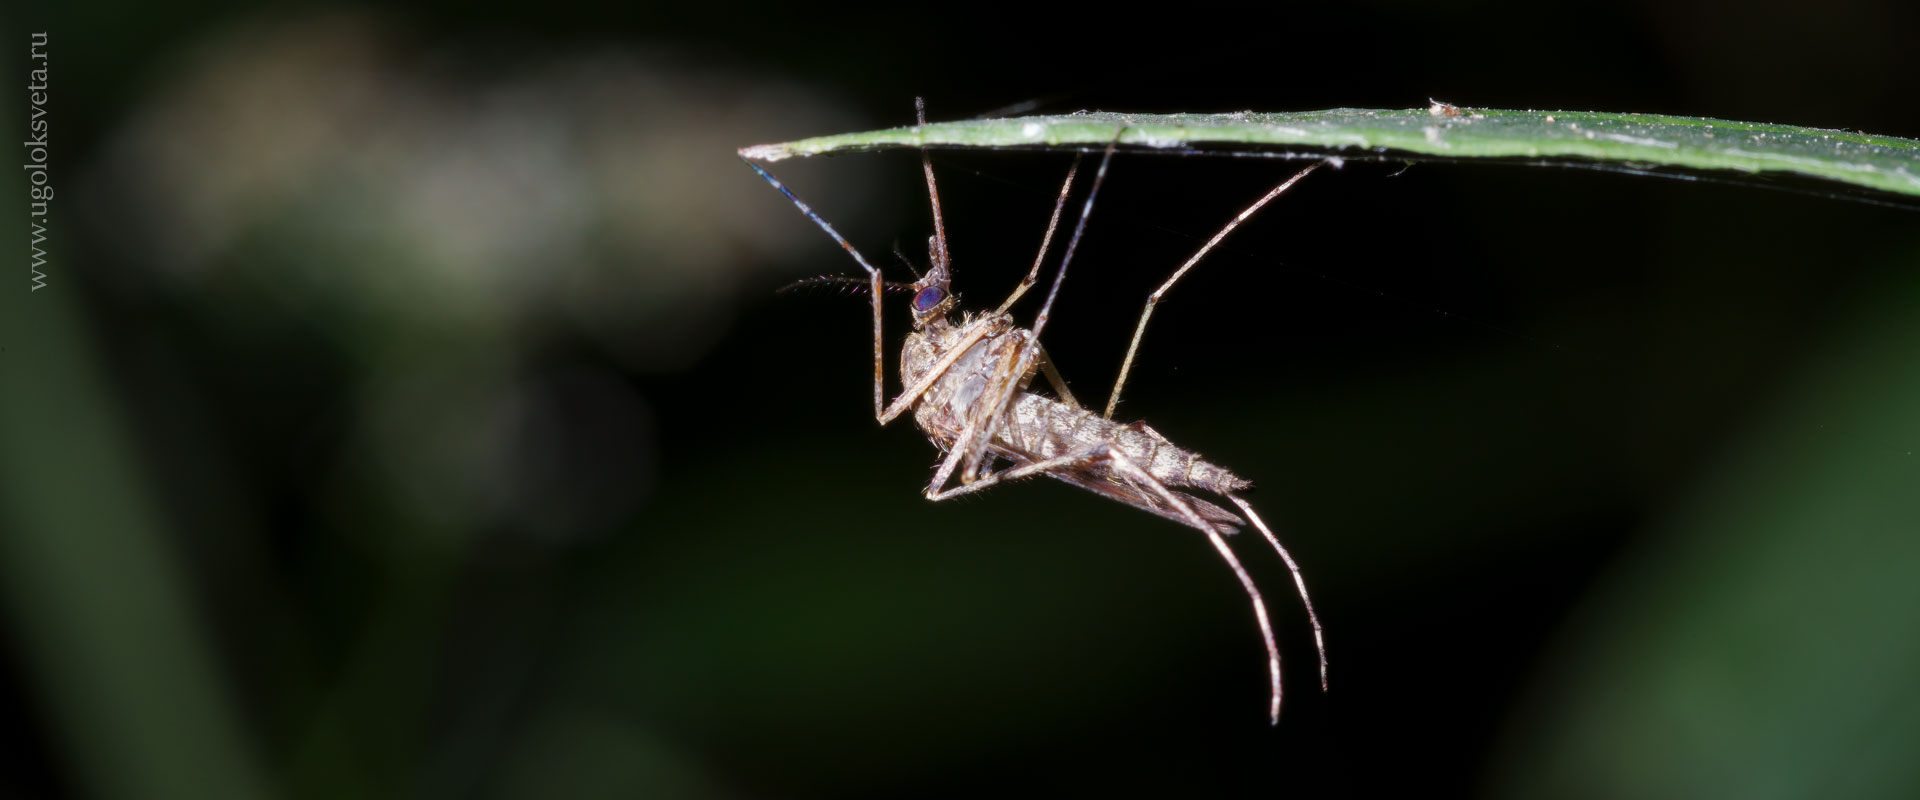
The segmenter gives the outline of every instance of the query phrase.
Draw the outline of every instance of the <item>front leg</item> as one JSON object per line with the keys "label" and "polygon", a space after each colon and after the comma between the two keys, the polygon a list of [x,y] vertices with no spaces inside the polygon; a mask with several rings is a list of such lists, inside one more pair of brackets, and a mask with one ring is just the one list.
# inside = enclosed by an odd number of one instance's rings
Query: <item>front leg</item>
{"label": "front leg", "polygon": [[882,411],[876,400],[876,417],[883,426],[909,408],[975,344],[983,338],[1003,332],[1009,324],[1004,318],[989,317],[978,321],[964,332],[957,345],[952,347],[917,380],[906,388],[895,400]]}
{"label": "front leg", "polygon": [[884,282],[880,271],[869,263],[854,246],[780,181],[764,169],[742,156],[740,160],[791,201],[795,206],[851,255],[856,262],[869,276],[874,353],[873,409],[883,425],[891,417],[883,413],[884,368],[881,300]]}

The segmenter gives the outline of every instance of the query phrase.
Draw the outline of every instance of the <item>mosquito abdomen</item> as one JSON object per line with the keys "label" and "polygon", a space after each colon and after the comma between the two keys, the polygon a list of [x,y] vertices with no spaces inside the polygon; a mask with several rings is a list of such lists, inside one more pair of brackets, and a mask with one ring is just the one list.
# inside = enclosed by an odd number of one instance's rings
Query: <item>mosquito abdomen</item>
{"label": "mosquito abdomen", "polygon": [[1001,435],[1010,450],[1025,452],[1036,460],[1082,451],[1101,444],[1112,444],[1160,481],[1173,488],[1195,488],[1222,494],[1241,490],[1252,484],[1223,468],[1203,460],[1195,453],[1179,448],[1144,423],[1117,423],[1089,410],[1068,405],[1042,395],[1024,392],[1016,401]]}

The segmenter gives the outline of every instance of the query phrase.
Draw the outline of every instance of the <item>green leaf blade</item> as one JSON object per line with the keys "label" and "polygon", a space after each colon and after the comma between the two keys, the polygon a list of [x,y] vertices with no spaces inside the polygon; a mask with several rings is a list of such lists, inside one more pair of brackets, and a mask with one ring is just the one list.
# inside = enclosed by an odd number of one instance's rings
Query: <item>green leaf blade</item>
{"label": "green leaf blade", "polygon": [[1920,196],[1920,140],[1787,125],[1633,113],[1534,111],[1464,108],[1437,103],[1429,108],[1400,110],[1336,109],[1309,112],[1204,114],[1128,114],[1099,112],[938,123],[820,137],[740,149],[742,157],[759,161],[896,148],[1079,149],[1102,147],[1113,141],[1131,149],[1172,150],[1234,146],[1280,151],[1307,148],[1337,156],[1520,159],[1578,161],[1646,168],[1794,175],[1909,196]]}

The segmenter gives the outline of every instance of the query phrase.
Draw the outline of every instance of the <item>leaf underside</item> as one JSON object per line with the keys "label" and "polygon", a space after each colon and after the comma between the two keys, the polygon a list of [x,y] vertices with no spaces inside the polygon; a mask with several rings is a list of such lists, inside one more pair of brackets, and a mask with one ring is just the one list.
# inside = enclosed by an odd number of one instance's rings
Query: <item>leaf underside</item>
{"label": "leaf underside", "polygon": [[1130,150],[1211,153],[1275,157],[1301,155],[1383,159],[1505,159],[1551,164],[1591,164],[1632,171],[1731,171],[1753,175],[1795,176],[1902,195],[1920,196],[1920,140],[1774,124],[1648,114],[1481,109],[1435,104],[1428,108],[1400,110],[1340,109],[1307,112],[1202,114],[1131,114],[1100,112],[947,122],[827,136],[739,149],[743,158],[770,162],[786,158],[898,148],[1097,149],[1114,142]]}

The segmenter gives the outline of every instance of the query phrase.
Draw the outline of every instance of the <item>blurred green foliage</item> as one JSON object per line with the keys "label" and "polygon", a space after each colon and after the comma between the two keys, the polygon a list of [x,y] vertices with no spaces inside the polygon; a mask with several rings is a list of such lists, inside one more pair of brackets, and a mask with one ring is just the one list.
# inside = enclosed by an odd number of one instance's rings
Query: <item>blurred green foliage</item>
{"label": "blurred green foliage", "polygon": [[1651,542],[1620,565],[1569,622],[1535,701],[1511,730],[1507,759],[1512,796],[1603,797],[1910,797],[1920,790],[1920,777],[1906,745],[1919,741],[1920,637],[1909,611],[1920,608],[1920,535],[1920,374],[1903,366],[1920,362],[1920,329],[1913,314],[1920,283],[1910,266],[1920,262],[1920,250],[1895,258],[1891,284],[1851,304],[1855,317],[1816,346],[1819,354],[1756,416],[1663,521]]}

